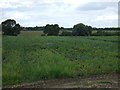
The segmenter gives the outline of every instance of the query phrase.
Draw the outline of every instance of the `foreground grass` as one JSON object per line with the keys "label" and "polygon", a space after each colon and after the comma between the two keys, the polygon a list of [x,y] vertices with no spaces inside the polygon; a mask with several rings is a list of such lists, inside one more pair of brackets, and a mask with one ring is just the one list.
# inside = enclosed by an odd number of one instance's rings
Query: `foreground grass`
{"label": "foreground grass", "polygon": [[2,49],[3,55],[3,85],[15,84],[16,83],[33,81],[41,79],[62,78],[91,75],[96,74],[113,73],[117,71],[118,71],[118,67],[117,63],[118,59],[118,37],[106,37],[108,36],[100,37],[70,37],[48,36],[31,36],[33,37],[25,36],[21,36],[15,37],[5,36],[7,37],[3,37],[3,51]]}

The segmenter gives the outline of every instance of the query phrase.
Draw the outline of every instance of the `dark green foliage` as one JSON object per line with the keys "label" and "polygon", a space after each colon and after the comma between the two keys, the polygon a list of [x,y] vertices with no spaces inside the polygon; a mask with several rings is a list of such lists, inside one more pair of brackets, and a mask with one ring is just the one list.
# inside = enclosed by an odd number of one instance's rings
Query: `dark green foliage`
{"label": "dark green foliage", "polygon": [[43,28],[43,26],[39,27],[37,26],[35,27],[24,27],[24,30],[27,31],[43,31],[44,26]]}
{"label": "dark green foliage", "polygon": [[92,34],[92,36],[120,36],[120,32],[114,32],[110,31],[112,32],[107,32],[102,30],[98,30],[97,32]]}
{"label": "dark green foliage", "polygon": [[96,33],[96,35],[100,36],[98,35],[103,36],[104,36],[105,31],[98,30]]}
{"label": "dark green foliage", "polygon": [[73,30],[73,35],[76,36],[87,36],[91,35],[92,27],[90,26],[85,25],[81,23],[80,24],[74,25]]}
{"label": "dark green foliage", "polygon": [[11,19],[8,19],[3,22],[2,23],[2,29],[3,35],[18,36],[16,35],[20,34],[20,32],[21,28],[19,24],[16,24],[16,21]]}
{"label": "dark green foliage", "polygon": [[45,34],[41,34],[41,36],[45,36]]}
{"label": "dark green foliage", "polygon": [[59,36],[72,36],[72,32],[68,31],[62,31],[61,35]]}
{"label": "dark green foliage", "polygon": [[53,26],[53,24],[51,25],[47,24],[44,28],[44,31],[43,32],[49,36],[57,36],[59,33],[59,25],[58,24],[54,24]]}
{"label": "dark green foliage", "polygon": [[94,27],[93,30],[102,30],[107,31],[111,30],[112,31],[116,30],[120,30],[120,28],[118,27],[114,27],[102,28],[98,28]]}

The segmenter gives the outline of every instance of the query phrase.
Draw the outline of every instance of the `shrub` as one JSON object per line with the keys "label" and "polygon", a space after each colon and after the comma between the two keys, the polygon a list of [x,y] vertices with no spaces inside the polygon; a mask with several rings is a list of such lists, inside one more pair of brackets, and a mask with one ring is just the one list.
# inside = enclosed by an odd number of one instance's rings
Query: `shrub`
{"label": "shrub", "polygon": [[59,25],[58,24],[54,24],[53,26],[53,24],[51,25],[47,24],[44,28],[44,32],[43,30],[44,34],[47,34],[49,36],[57,36],[59,33]]}
{"label": "shrub", "polygon": [[61,35],[59,36],[72,36],[72,32],[66,31],[62,31]]}
{"label": "shrub", "polygon": [[120,32],[107,32],[100,30],[96,31],[98,32],[92,34],[92,36],[120,36]]}

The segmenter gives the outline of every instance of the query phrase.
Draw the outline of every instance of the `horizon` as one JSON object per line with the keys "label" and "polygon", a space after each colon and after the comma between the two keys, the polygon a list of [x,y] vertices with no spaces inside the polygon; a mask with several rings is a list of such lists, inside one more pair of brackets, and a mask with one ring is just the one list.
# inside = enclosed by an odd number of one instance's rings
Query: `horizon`
{"label": "horizon", "polygon": [[[35,28],[33,27],[43,27],[47,25],[47,24],[43,26],[36,26],[38,25],[34,26],[21,26],[21,24],[20,23],[16,23],[16,24],[20,24],[20,26],[26,28],[31,27]],[[107,27],[96,27],[90,26],[93,28],[120,28],[119,26]],[[66,28],[74,28],[72,27],[65,27],[61,26],[61,27]],[[10,20],[8,19],[5,20],[1,22],[1,23],[7,20]],[[15,19],[11,19],[11,20],[15,20],[16,21]],[[52,23],[51,24],[48,23],[50,26]],[[87,25],[85,23],[82,24]],[[57,24],[56,22],[55,24]],[[78,24],[79,24],[79,23],[78,22]],[[58,23],[58,25],[59,25],[59,24]],[[75,23],[75,25],[76,25],[76,24]],[[73,26],[74,26],[74,25],[73,24]]]}

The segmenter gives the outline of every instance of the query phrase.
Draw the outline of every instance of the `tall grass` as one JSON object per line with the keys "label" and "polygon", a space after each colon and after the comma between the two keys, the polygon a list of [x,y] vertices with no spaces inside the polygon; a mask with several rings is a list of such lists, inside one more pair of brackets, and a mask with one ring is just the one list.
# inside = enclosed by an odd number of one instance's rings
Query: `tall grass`
{"label": "tall grass", "polygon": [[[114,41],[112,40],[118,41],[117,37],[89,37],[71,37],[47,36],[31,36],[20,36],[16,37],[8,36],[7,37],[3,37],[3,51],[2,49],[3,57],[3,85],[7,85],[12,84],[23,82],[28,82],[42,79],[61,78],[84,76],[96,74],[112,73],[118,71],[118,62],[117,64],[118,58],[118,42],[111,42],[111,40]],[[103,40],[108,40],[106,41]]]}

